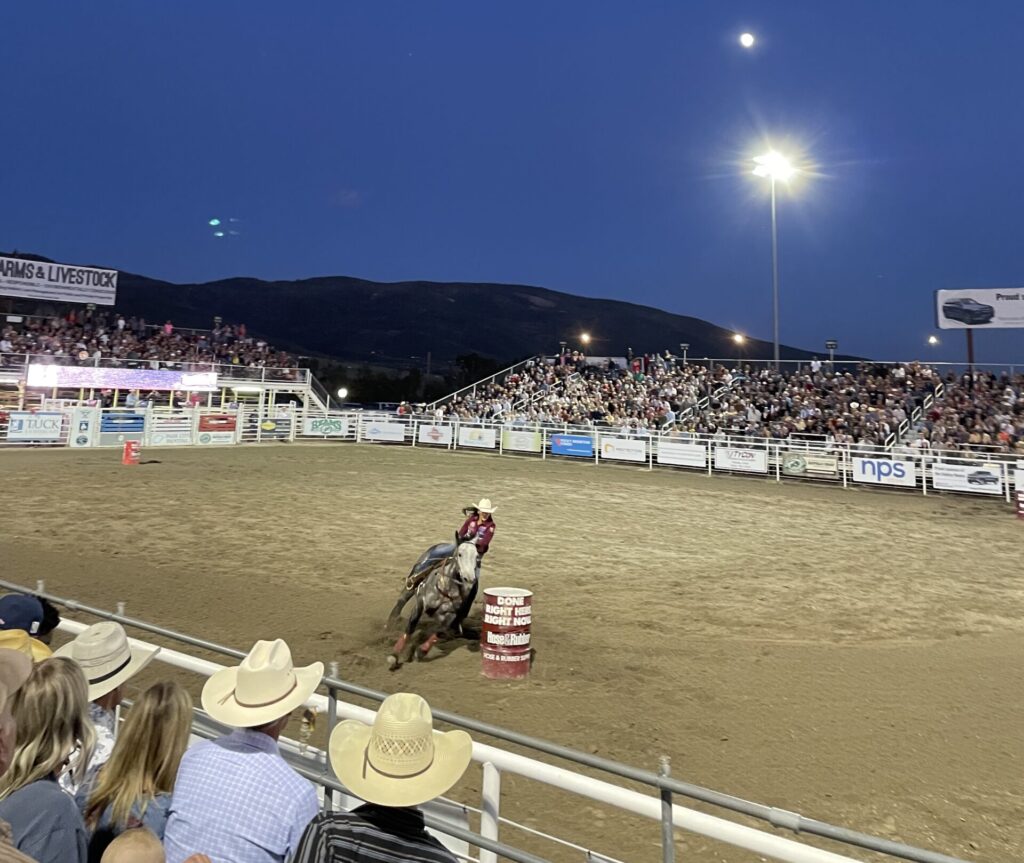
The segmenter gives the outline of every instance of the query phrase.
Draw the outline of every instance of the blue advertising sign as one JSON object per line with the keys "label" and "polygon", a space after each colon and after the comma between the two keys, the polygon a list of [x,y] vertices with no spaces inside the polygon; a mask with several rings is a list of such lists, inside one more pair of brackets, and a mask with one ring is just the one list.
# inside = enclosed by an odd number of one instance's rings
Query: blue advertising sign
{"label": "blue advertising sign", "polygon": [[594,457],[594,440],[592,436],[573,434],[556,434],[551,436],[551,454],[579,457]]}
{"label": "blue advertising sign", "polygon": [[119,414],[115,413],[104,413],[101,417],[101,432],[112,433],[143,432],[145,425],[145,415],[132,413]]}

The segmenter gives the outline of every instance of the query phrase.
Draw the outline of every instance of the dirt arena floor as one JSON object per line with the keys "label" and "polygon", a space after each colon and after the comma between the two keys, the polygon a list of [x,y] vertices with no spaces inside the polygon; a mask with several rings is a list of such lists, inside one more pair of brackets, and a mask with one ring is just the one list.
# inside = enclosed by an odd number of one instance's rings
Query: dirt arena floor
{"label": "dirt arena floor", "polygon": [[[922,496],[554,461],[379,446],[282,445],[225,449],[145,450],[141,467],[123,468],[115,451],[0,451],[0,560],[5,578],[106,607],[122,600],[136,616],[245,650],[257,638],[285,637],[299,662],[338,660],[343,677],[381,690],[414,690],[440,706],[648,769],[667,753],[678,778],[842,825],[987,863],[1024,857],[1024,528],[1004,504],[961,497]],[[521,586],[535,591],[535,668],[526,683],[498,683],[481,678],[479,654],[465,641],[450,643],[433,660],[387,672],[382,625],[407,568],[423,548],[450,535],[463,507],[484,495],[498,503],[496,539],[483,569],[483,586]],[[502,813],[626,861],[659,860],[659,826],[513,777],[505,777]],[[680,832],[676,851],[682,860],[752,861],[756,856]],[[583,859],[507,829],[502,838],[557,860]],[[478,803],[480,772],[473,767],[454,796]]]}

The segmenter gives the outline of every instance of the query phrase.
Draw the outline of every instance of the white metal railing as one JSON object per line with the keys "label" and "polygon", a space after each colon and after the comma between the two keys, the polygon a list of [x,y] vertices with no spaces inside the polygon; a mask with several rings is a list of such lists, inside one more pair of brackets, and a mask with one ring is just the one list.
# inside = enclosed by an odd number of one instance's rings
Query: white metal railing
{"label": "white metal railing", "polygon": [[[754,803],[670,778],[666,767],[655,774],[444,711],[435,705],[434,718],[474,733],[473,759],[483,770],[479,835],[428,815],[428,824],[435,830],[481,848],[480,863],[492,863],[499,856],[525,863],[539,863],[541,859],[499,841],[499,825],[511,823],[501,816],[502,776],[509,773],[662,824],[662,859],[667,863],[674,858],[674,828],[689,831],[762,856],[791,863],[856,863],[855,859],[677,804],[672,795],[688,797],[799,834],[810,834],[920,863],[965,863],[957,858],[838,827],[785,810]],[[354,719],[371,725],[375,712],[344,700],[342,693],[380,703],[386,694],[340,680],[334,663],[321,684],[327,695],[314,694],[305,704],[328,718],[328,734],[339,719]],[[242,652],[126,616],[123,602],[114,613],[45,593],[45,583],[37,582],[35,592],[68,609],[126,625],[187,647],[238,659],[244,656]],[[301,773],[323,789],[325,806],[333,807],[335,792],[347,793],[330,772],[325,752],[282,738],[282,750]],[[204,678],[222,669],[222,665],[164,645],[155,660]],[[566,767],[522,755],[503,747],[480,742],[481,735],[561,759],[572,766]],[[83,622],[64,618],[59,628],[73,635],[86,628]],[[654,794],[626,788],[625,779],[652,788]],[[604,774],[601,779],[579,773],[578,767],[594,768]],[[558,844],[597,857],[591,850],[557,839]],[[0,580],[3,589],[29,592],[24,586]],[[205,715],[197,715],[196,726],[209,725]],[[528,829],[535,836],[548,836],[535,828]]]}

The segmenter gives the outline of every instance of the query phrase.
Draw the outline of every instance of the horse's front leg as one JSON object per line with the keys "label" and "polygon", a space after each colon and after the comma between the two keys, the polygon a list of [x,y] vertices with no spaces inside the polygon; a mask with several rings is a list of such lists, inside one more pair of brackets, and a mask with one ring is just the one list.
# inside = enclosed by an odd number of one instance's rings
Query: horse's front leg
{"label": "horse's front leg", "polygon": [[416,591],[416,588],[411,588],[403,591],[397,601],[388,618],[388,627],[390,628],[396,625],[406,604]]}
{"label": "horse's front leg", "polygon": [[430,624],[424,628],[425,637],[422,642],[419,649],[419,658],[425,658],[438,639],[440,633],[448,629],[454,620],[455,616],[454,611],[445,609],[444,611],[438,610],[433,613]]}
{"label": "horse's front leg", "polygon": [[387,660],[389,668],[394,669],[411,658],[413,648],[412,637],[419,623],[424,607],[422,598],[416,596],[411,614],[403,633],[396,642]]}

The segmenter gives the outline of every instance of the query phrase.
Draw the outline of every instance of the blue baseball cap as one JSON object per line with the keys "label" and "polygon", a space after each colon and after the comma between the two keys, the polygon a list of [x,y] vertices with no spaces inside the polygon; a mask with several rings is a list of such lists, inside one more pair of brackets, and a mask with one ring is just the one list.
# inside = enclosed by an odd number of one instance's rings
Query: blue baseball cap
{"label": "blue baseball cap", "polygon": [[43,607],[40,601],[32,596],[17,594],[10,594],[0,597],[0,630],[22,630],[31,635],[38,634],[44,615]]}

